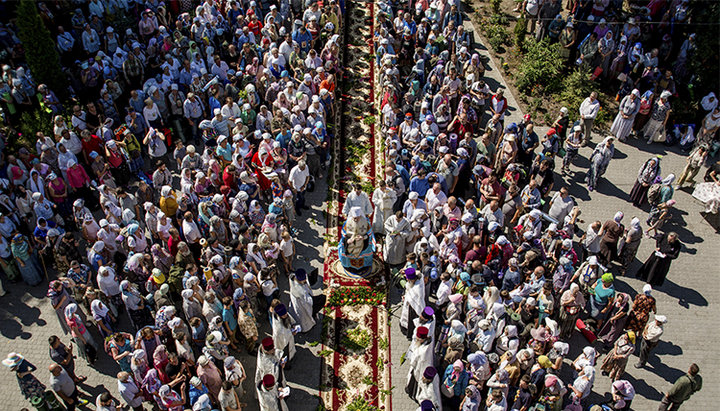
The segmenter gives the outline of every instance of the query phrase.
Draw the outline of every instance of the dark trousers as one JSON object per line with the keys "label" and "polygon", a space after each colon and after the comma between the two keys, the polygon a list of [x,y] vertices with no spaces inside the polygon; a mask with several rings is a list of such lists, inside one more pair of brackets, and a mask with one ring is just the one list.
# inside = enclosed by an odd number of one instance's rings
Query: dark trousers
{"label": "dark trousers", "polygon": [[296,196],[295,209],[296,213],[300,212],[303,208],[305,205],[305,191],[297,191]]}
{"label": "dark trousers", "polygon": [[75,410],[78,403],[78,393],[77,387],[69,397],[73,400],[72,404],[69,404],[65,399],[61,397],[62,400],[64,404],[68,411],[73,411]]}
{"label": "dark trousers", "polygon": [[639,364],[645,365],[648,359],[650,353],[658,344],[658,342],[650,342],[644,339],[642,339],[640,346],[639,360]]}

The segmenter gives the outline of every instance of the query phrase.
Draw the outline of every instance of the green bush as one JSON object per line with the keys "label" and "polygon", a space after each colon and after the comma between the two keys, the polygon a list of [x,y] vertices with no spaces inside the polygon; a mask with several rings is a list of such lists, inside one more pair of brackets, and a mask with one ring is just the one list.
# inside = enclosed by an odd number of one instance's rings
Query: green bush
{"label": "green bush", "polygon": [[491,0],[491,5],[493,13],[494,14],[500,14],[501,12],[501,6],[502,0]]}
{"label": "green bush", "polygon": [[598,92],[598,98],[600,100],[601,108],[595,120],[597,124],[603,124],[611,119],[612,114],[607,108],[605,98],[605,94],[597,91],[597,84],[589,79],[591,75],[579,69],[578,68],[564,78],[562,82],[562,89],[559,95],[559,99],[568,109],[570,113],[577,113],[582,102],[594,91]]}
{"label": "green bush", "polygon": [[506,27],[502,25],[498,24],[489,24],[484,26],[486,36],[491,47],[495,52],[499,53],[504,51],[504,46],[508,44],[509,38],[509,33]]}
{"label": "green bush", "polygon": [[36,138],[35,136],[38,131],[42,132],[47,136],[53,136],[52,119],[50,114],[41,109],[37,109],[32,111],[28,111],[21,114],[19,124],[17,128],[18,134],[17,139],[11,139],[9,145],[18,148],[22,146],[26,146],[34,150]]}
{"label": "green bush", "polygon": [[527,19],[522,15],[517,21],[514,30],[515,40],[515,45],[518,50],[522,50],[524,46],[525,38],[527,27],[527,23],[528,23]]}
{"label": "green bush", "polygon": [[561,80],[561,71],[562,65],[559,58],[559,43],[550,44],[545,40],[538,42],[532,39],[526,43],[527,49],[519,66],[516,79],[516,86],[521,92],[533,95],[539,95],[541,92],[552,93],[557,91]]}

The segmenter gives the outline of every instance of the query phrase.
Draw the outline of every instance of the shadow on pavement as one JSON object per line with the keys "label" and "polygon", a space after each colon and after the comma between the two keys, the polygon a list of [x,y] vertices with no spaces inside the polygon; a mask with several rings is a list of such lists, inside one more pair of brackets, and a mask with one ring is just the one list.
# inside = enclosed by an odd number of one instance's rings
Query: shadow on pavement
{"label": "shadow on pavement", "polygon": [[708,301],[703,296],[700,292],[678,284],[668,279],[667,278],[663,286],[656,289],[678,299],[678,304],[685,308],[690,308],[690,305],[700,306],[703,307],[708,305]]}

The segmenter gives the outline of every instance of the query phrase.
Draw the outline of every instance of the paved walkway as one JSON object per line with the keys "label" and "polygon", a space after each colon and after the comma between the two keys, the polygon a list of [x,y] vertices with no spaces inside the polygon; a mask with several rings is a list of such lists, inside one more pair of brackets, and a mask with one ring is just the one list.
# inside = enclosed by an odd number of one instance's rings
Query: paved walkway
{"label": "paved walkway", "polygon": [[[676,231],[685,246],[677,260],[673,262],[667,281],[652,294],[657,298],[658,312],[669,317],[665,333],[645,369],[636,369],[631,365],[637,361],[637,356],[631,359],[624,377],[634,385],[637,395],[632,405],[634,410],[647,410],[656,409],[663,392],[667,391],[675,380],[687,371],[691,363],[698,363],[705,387],[684,404],[684,408],[700,410],[716,409],[720,394],[716,387],[720,386],[720,360],[717,348],[712,348],[706,343],[718,341],[720,334],[716,326],[720,303],[720,286],[710,278],[718,272],[717,250],[720,240],[716,231],[700,212],[704,208],[691,197],[691,190],[687,188],[674,192],[677,203],[673,220],[664,227],[664,231]],[[675,149],[656,144],[648,146],[644,141],[633,140],[627,144],[617,143],[614,159],[596,191],[589,193],[583,182],[594,144],[581,150],[572,170],[577,172],[563,178],[556,173],[555,190],[566,184],[582,210],[583,230],[593,220],[607,221],[619,210],[624,212],[626,225],[634,215],[640,218],[644,228],[647,211],[634,208],[628,201],[630,191],[635,181],[640,165],[650,157],[659,154],[663,155],[661,163],[663,176],[672,173],[680,175],[686,159]],[[391,323],[391,348],[393,368],[393,411],[415,411],[418,406],[404,392],[408,366],[400,366],[400,358],[410,344],[399,330],[399,293],[390,293],[391,309],[398,309]],[[508,87],[500,71],[486,49],[481,46],[475,48],[487,61],[486,81],[494,91],[499,86]],[[628,272],[632,276],[642,263],[654,250],[654,240],[643,239],[635,261]],[[630,276],[616,279],[616,288],[633,296],[641,289],[644,283]],[[592,399],[604,395],[609,398],[611,381],[600,374],[598,366]],[[512,93],[506,92],[510,115],[505,122],[519,122],[523,115]],[[587,343],[576,331],[571,342],[571,350],[568,358],[574,359]],[[592,140],[597,143],[604,137],[596,129]],[[466,20],[465,27],[477,33],[472,23]],[[547,131],[547,127],[535,129],[539,136]],[[709,220],[717,226],[717,218],[710,215]],[[565,376],[564,381],[571,382],[570,376]],[[476,33],[475,40],[480,40]]]}
{"label": "paved walkway", "polygon": [[[21,284],[9,284],[4,281],[5,287],[12,293],[0,298],[0,355],[3,359],[8,352],[19,351],[38,368],[34,375],[47,385],[49,376],[48,367],[51,363],[48,353],[48,336],[58,335],[66,345],[72,340],[63,334],[56,315],[46,296],[47,283],[32,288]],[[296,337],[297,353],[292,364],[292,369],[285,373],[292,393],[288,401],[292,411],[316,411],[318,404],[318,385],[320,377],[320,362],[316,354],[320,350],[319,346],[311,347],[307,343],[319,340],[321,327],[319,323],[309,333]],[[318,269],[322,272],[322,250],[325,219],[322,205],[325,200],[327,187],[324,181],[318,183],[316,191],[307,195],[308,203],[312,209],[296,220],[300,234],[296,244],[297,258],[295,268]],[[104,353],[100,353],[95,368],[89,368],[82,359],[76,361],[78,374],[89,376],[86,384],[80,386],[81,391],[88,393],[85,397],[94,405],[96,396],[103,391],[103,385],[119,400],[116,375],[119,370],[116,363]],[[0,409],[7,410],[20,410],[31,405],[21,395],[14,375],[4,365],[0,370],[0,386],[4,387],[4,402]],[[244,386],[246,393],[242,400],[249,405],[243,410],[256,411],[258,406],[253,385],[256,359],[244,353],[233,353],[242,362],[248,376]],[[261,323],[260,340],[271,333],[265,312],[255,313],[259,318],[265,316]],[[288,290],[288,279],[281,275],[278,280],[281,289]],[[129,329],[128,319],[124,318],[120,328]],[[289,296],[286,291],[282,297],[284,304],[289,304]],[[99,335],[95,334],[95,341],[101,341]],[[318,281],[315,287],[320,287],[323,281]]]}

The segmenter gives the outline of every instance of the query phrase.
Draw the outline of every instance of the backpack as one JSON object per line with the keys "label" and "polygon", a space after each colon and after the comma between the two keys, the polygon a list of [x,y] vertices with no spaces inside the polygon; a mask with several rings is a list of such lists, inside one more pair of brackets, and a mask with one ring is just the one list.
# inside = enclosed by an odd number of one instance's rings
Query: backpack
{"label": "backpack", "polygon": [[660,183],[654,183],[656,184],[652,184],[648,190],[647,194],[648,202],[652,205],[656,204],[659,199],[662,186]]}

